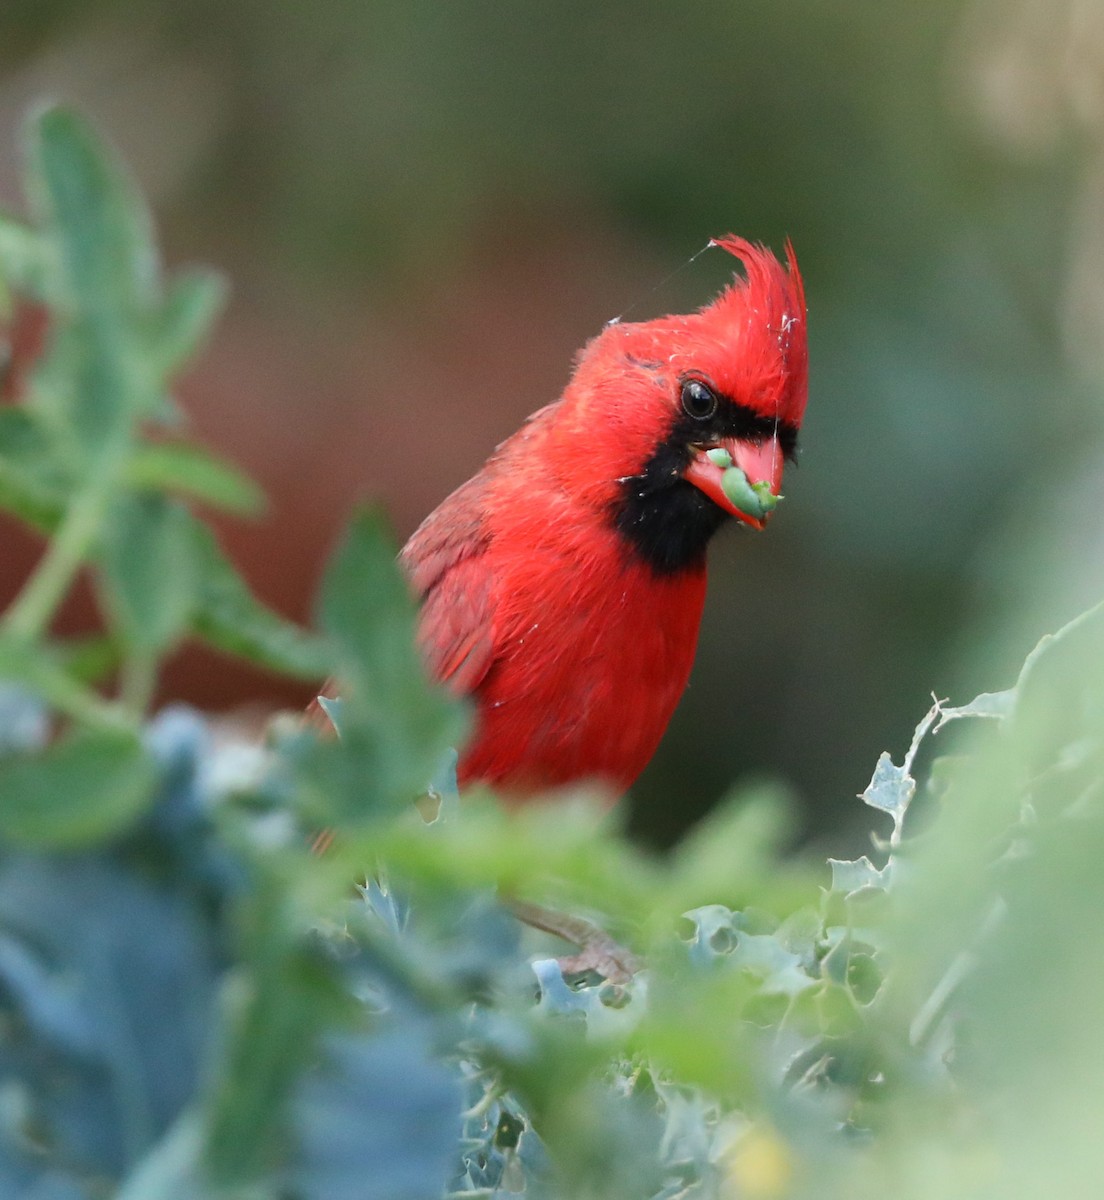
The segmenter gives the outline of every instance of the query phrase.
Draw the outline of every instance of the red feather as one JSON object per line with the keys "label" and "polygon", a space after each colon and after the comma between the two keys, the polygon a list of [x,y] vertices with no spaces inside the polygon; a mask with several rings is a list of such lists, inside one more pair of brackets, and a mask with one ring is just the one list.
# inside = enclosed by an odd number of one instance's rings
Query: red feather
{"label": "red feather", "polygon": [[555,407],[546,409],[500,447],[489,464],[431,514],[403,549],[401,559],[423,601],[419,638],[430,672],[460,694],[473,695],[477,702],[477,731],[460,762],[461,785],[480,779],[517,795],[586,778],[600,779],[622,791],[652,756],[690,672],[705,592],[704,569],[663,581],[626,555],[617,532],[605,526],[602,512],[570,496],[554,467],[562,459]]}
{"label": "red feather", "polygon": [[481,471],[444,501],[410,538],[400,558],[422,603],[420,641],[430,673],[476,703],[476,730],[460,761],[460,784],[483,780],[516,797],[549,787],[591,778],[623,792],[649,761],[685,688],[692,666],[706,586],[704,559],[676,573],[659,574],[632,552],[610,517],[626,479],[641,472],[679,413],[679,381],[689,374],[705,379],[755,413],[798,427],[804,412],[807,372],[804,293],[793,250],[787,243],[788,271],[765,249],[730,235],[715,243],[743,260],[747,273],[697,314],[610,326],[586,347],[562,399],[538,412],[496,451]]}

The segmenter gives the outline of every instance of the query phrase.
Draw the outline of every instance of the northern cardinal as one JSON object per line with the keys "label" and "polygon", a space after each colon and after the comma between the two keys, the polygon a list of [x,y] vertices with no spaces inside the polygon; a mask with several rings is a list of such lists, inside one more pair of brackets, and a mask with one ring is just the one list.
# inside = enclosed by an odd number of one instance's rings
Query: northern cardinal
{"label": "northern cardinal", "polygon": [[493,784],[508,801],[579,780],[597,781],[617,796],[634,782],[659,743],[690,675],[706,588],[706,549],[711,537],[732,518],[760,530],[778,498],[784,460],[793,457],[807,398],[806,306],[793,246],[786,242],[787,270],[768,249],[731,235],[713,242],[742,261],[745,271],[709,305],[689,315],[609,325],[584,348],[561,399],[538,411],[424,521],[401,551],[400,560],[421,603],[419,642],[431,675],[475,704],[475,730],[459,761],[459,782]]}

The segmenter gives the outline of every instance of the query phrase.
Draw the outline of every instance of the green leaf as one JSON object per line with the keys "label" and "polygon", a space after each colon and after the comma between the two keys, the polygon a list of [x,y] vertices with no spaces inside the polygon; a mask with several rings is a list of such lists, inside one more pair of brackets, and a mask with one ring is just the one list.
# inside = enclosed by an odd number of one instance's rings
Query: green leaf
{"label": "green leaf", "polygon": [[1012,736],[1018,754],[1025,760],[1053,756],[1056,746],[1070,747],[1081,738],[1099,742],[1104,722],[1104,602],[1075,617],[1054,634],[1043,637],[1027,657],[1016,684]]}
{"label": "green leaf", "polygon": [[99,317],[131,313],[154,298],[158,267],[148,212],[142,199],[87,122],[64,106],[43,109],[28,126],[31,200],[58,247],[62,299],[79,310]]}
{"label": "green leaf", "polygon": [[776,859],[779,847],[788,831],[788,794],[778,785],[765,785],[753,790],[739,789],[725,798],[690,830],[674,850],[666,909],[672,913],[707,904],[721,903],[740,908],[762,882],[764,873]]}
{"label": "green leaf", "polygon": [[805,971],[798,956],[787,949],[772,935],[754,935],[740,933],[738,943],[729,960],[733,966],[748,970],[759,982],[759,992],[764,995],[794,995],[814,985],[815,981]]}
{"label": "green leaf", "polygon": [[394,547],[379,513],[367,512],[355,518],[327,573],[322,591],[321,622],[339,650],[338,676],[350,691],[343,709],[343,743],[361,757],[361,770],[384,802],[401,803],[426,791],[448,749],[462,736],[465,723],[461,708],[427,680],[415,642],[416,607],[396,562]]}
{"label": "green leaf", "polygon": [[438,1061],[426,1029],[414,1019],[371,1037],[338,1036],[326,1040],[321,1063],[302,1081],[295,1099],[296,1153],[292,1176],[295,1194],[303,1198],[356,1197],[360,1200],[394,1200],[398,1197],[437,1197],[454,1166],[461,1129],[462,1094],[455,1074]]}
{"label": "green leaf", "polygon": [[184,631],[196,606],[199,583],[199,564],[196,549],[195,522],[185,508],[164,496],[151,493],[122,497],[110,512],[100,555],[104,596],[126,642],[139,650],[154,655],[169,647]]}
{"label": "green leaf", "polygon": [[1011,715],[1015,702],[1016,693],[1014,689],[995,693],[985,692],[978,695],[966,705],[958,706],[948,706],[940,705],[937,723],[932,731],[938,733],[948,721],[966,718],[981,718],[1001,720]]}
{"label": "green leaf", "polygon": [[51,276],[55,266],[49,243],[38,233],[20,222],[0,214],[0,290],[0,311],[10,310],[10,302],[6,295],[8,290],[38,300],[44,300],[49,292]]}
{"label": "green leaf", "polygon": [[154,322],[152,351],[162,375],[171,376],[201,348],[225,303],[227,292],[226,281],[221,274],[207,269],[193,268],[175,273],[168,286],[167,294]]}
{"label": "green leaf", "polygon": [[831,890],[842,894],[848,898],[865,889],[887,890],[891,885],[895,860],[892,856],[883,868],[877,868],[865,854],[854,860],[840,860],[832,858],[827,859],[832,873]]}
{"label": "green leaf", "polygon": [[266,499],[259,487],[237,469],[213,456],[198,446],[179,443],[163,443],[141,446],[132,456],[127,467],[127,481],[135,488],[179,493],[226,511],[253,516],[263,511]]}
{"label": "green leaf", "polygon": [[659,979],[649,993],[649,1008],[636,1037],[640,1050],[681,1085],[696,1083],[718,1094],[738,1093],[748,1086],[755,1062],[749,1044],[754,1035],[749,1025],[739,1018],[757,992],[751,972],[719,970],[705,972],[693,979],[684,973]]}
{"label": "green leaf", "polygon": [[60,520],[70,483],[59,464],[55,446],[46,429],[30,410],[17,407],[0,407],[0,505],[22,520],[41,530],[52,531]]}
{"label": "green leaf", "polygon": [[193,630],[217,648],[278,672],[309,680],[320,680],[330,673],[332,665],[331,655],[322,639],[278,615],[255,599],[222,552],[210,530],[197,525],[195,535],[201,570],[198,602],[192,624]]}
{"label": "green leaf", "polygon": [[116,669],[120,660],[120,649],[115,639],[105,635],[94,634],[68,639],[54,644],[60,666],[70,678],[82,683],[91,684],[99,681]]}
{"label": "green leaf", "polygon": [[155,770],[139,739],[130,733],[101,731],[75,732],[38,754],[6,756],[0,760],[0,842],[33,848],[70,849],[99,842],[127,828],[148,805],[155,781]]}
{"label": "green leaf", "polygon": [[210,1193],[203,1180],[200,1164],[202,1148],[202,1127],[197,1113],[188,1109],[146,1154],[126,1179],[116,1195],[116,1200],[210,1200]]}
{"label": "green leaf", "polygon": [[894,764],[888,752],[883,752],[878,759],[871,781],[860,797],[866,804],[890,815],[893,821],[895,836],[899,833],[904,816],[915,793],[915,781],[904,766],[899,767]]}
{"label": "green leaf", "polygon": [[416,606],[396,564],[396,548],[381,513],[371,510],[356,515],[329,565],[322,590],[320,619],[354,673],[357,685],[348,701],[363,708],[379,709],[391,702],[390,687],[414,692],[424,687],[424,676],[414,645]]}
{"label": "green leaf", "polygon": [[82,683],[79,664],[70,663],[65,647],[60,650],[15,636],[0,637],[0,678],[18,682],[40,697],[57,711],[94,727],[113,732],[131,730],[131,723],[127,716]]}
{"label": "green leaf", "polygon": [[141,199],[87,124],[65,108],[49,108],[29,125],[29,195],[58,254],[57,294],[51,298],[57,319],[39,372],[53,384],[45,394],[53,396],[63,422],[77,433],[79,446],[91,463],[101,458],[107,445],[118,445],[128,434],[134,414],[153,411],[160,404],[161,382],[140,350],[140,322],[157,298],[157,264],[148,215]]}
{"label": "green leaf", "polygon": [[258,1178],[278,1163],[283,1152],[287,1103],[296,1080],[313,1056],[319,1034],[355,1012],[353,998],[341,991],[319,940],[304,927],[308,912],[297,904],[297,889],[316,862],[271,859],[257,881],[244,913],[247,937],[242,947],[244,967],[230,996],[229,1036],[220,1053],[220,1070],[210,1102],[205,1157],[210,1176],[219,1183],[244,1183]]}

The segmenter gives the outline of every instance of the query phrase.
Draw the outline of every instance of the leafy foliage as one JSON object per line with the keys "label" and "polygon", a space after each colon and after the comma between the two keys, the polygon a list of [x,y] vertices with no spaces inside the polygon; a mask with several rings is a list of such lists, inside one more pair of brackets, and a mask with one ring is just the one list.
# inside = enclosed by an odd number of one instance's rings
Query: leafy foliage
{"label": "leafy foliage", "polygon": [[[663,862],[636,849],[592,796],[508,815],[488,796],[457,797],[448,749],[463,736],[465,714],[423,679],[412,643],[414,612],[378,518],[357,518],[327,574],[316,635],[293,628],[257,605],[185,498],[252,508],[253,489],[195,447],[148,439],[171,409],[170,378],[203,338],[221,288],[202,272],[162,284],[144,208],[93,133],[70,111],[50,108],[30,122],[27,193],[34,223],[0,222],[0,267],[9,293],[48,305],[52,334],[19,405],[0,412],[0,501],[52,537],[39,566],[0,622],[0,1160],[3,1194],[77,1200],[482,1196],[521,1193],[539,1197],[818,1197],[1094,1194],[1104,1044],[1096,1019],[1104,994],[1100,925],[1104,812],[1104,607],[1088,612],[1034,650],[1013,689],[925,714],[900,766],[883,754],[861,799],[892,822],[869,856],[829,864],[783,856],[783,801],[770,789],[734,793]],[[344,683],[335,738],[277,720],[263,746],[227,741],[187,709],[146,712],[159,661],[187,633],[300,675],[333,671]],[[521,929],[504,902],[514,897],[590,918],[626,944],[644,965],[627,983],[569,969],[560,944]],[[104,646],[66,647],[48,635],[52,616],[82,566],[94,571],[118,674],[102,692],[89,685]],[[970,728],[953,755],[927,762],[933,740],[951,720]],[[337,831],[328,854],[310,853],[312,832]]]}

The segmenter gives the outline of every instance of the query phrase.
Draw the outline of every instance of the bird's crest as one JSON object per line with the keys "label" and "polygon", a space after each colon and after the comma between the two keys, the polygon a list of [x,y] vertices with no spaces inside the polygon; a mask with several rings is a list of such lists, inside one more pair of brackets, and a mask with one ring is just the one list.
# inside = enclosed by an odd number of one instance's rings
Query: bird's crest
{"label": "bird's crest", "polygon": [[792,244],[787,238],[785,247],[787,266],[783,265],[767,247],[733,235],[715,238],[711,243],[740,259],[746,277],[734,280],[715,300],[694,315],[700,321],[699,334],[730,350],[719,359],[717,371],[723,376],[715,381],[751,401],[765,415],[775,416],[795,426],[800,425],[807,398],[808,366],[805,293]]}
{"label": "bird's crest", "polygon": [[614,352],[640,364],[662,366],[675,378],[702,377],[721,392],[761,415],[798,428],[806,407],[808,372],[805,292],[793,249],[787,239],[785,265],[767,248],[731,234],[714,239],[711,243],[741,260],[745,275],[736,277],[714,300],[696,312],[610,326],[585,349],[579,361],[589,375],[603,372],[603,355]]}

